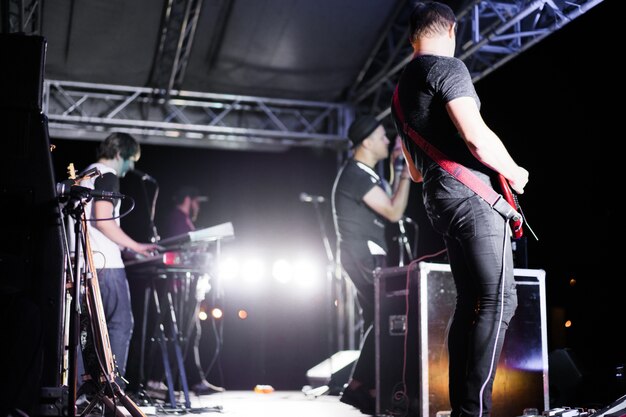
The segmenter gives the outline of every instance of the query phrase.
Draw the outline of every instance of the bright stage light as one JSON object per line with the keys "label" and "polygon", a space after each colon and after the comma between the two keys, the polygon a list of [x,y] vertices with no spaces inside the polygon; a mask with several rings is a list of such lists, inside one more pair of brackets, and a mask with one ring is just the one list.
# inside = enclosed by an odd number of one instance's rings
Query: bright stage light
{"label": "bright stage light", "polygon": [[307,259],[302,258],[297,260],[294,267],[294,280],[298,285],[306,288],[310,288],[314,286],[319,282],[320,278],[320,271],[317,265],[313,262]]}
{"label": "bright stage light", "polygon": [[213,318],[218,319],[222,318],[223,316],[223,311],[219,308],[216,307],[211,310],[211,314]]}
{"label": "bright stage light", "polygon": [[244,261],[241,270],[241,276],[246,283],[257,283],[261,281],[265,278],[266,272],[264,263],[260,259],[256,258],[251,258]]}
{"label": "bright stage light", "polygon": [[240,267],[239,269],[239,264],[234,257],[223,258],[219,263],[218,267],[219,275],[220,279],[231,280],[237,277],[239,273]]}
{"label": "bright stage light", "polygon": [[294,272],[292,266],[290,262],[284,259],[279,259],[274,262],[272,275],[278,282],[284,284],[288,283],[292,280]]}

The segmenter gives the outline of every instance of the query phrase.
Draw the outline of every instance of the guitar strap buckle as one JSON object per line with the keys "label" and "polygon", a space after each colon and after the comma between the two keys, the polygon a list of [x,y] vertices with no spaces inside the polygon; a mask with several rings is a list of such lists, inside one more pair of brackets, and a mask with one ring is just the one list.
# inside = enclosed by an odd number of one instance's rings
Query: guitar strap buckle
{"label": "guitar strap buckle", "polygon": [[492,206],[493,208],[507,220],[516,221],[521,221],[522,217],[520,213],[516,210],[500,195],[496,201]]}

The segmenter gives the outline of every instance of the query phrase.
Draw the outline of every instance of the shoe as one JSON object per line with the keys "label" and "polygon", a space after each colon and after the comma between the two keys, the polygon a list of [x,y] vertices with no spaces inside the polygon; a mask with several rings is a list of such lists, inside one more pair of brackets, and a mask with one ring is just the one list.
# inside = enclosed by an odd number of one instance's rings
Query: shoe
{"label": "shoe", "polygon": [[202,380],[202,381],[192,386],[192,390],[198,395],[202,395],[209,394],[217,392],[224,392],[225,388],[214,385],[210,383],[206,380]]}
{"label": "shoe", "polygon": [[147,390],[159,392],[168,392],[168,386],[164,383],[162,381],[151,380],[147,381],[146,386]]}
{"label": "shoe", "polygon": [[346,388],[343,392],[340,398],[341,402],[352,406],[360,410],[361,413],[367,415],[375,415],[375,398],[371,396],[367,390],[361,386],[356,389],[350,389]]}

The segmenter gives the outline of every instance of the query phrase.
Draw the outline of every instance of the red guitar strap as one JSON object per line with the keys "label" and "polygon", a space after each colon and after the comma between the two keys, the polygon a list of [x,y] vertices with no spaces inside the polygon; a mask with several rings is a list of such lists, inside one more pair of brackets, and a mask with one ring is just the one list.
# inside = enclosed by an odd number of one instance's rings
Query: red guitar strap
{"label": "red guitar strap", "polygon": [[498,193],[491,187],[481,180],[471,171],[463,165],[451,160],[443,153],[423,138],[420,134],[410,127],[405,119],[400,105],[397,88],[396,86],[392,100],[396,115],[402,127],[403,132],[430,157],[445,170],[458,180],[464,184],[487,202],[493,208],[501,214],[506,220],[517,220],[521,219],[521,215]]}

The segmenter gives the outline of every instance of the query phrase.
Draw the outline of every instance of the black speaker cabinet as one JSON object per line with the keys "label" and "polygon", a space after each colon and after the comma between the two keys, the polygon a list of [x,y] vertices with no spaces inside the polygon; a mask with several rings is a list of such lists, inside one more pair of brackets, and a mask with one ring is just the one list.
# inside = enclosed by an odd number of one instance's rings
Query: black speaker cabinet
{"label": "black speaker cabinet", "polygon": [[[448,367],[447,334],[455,304],[456,293],[449,265],[421,262],[406,266],[378,269],[375,273],[375,316],[377,393],[376,416],[384,416],[407,412],[424,417],[439,417],[450,409],[448,397]],[[545,271],[516,268],[515,273],[519,303],[516,313],[510,324],[498,367],[493,394],[493,415],[512,416],[521,415],[524,408],[534,407],[544,411],[549,409],[547,334],[545,296]]]}
{"label": "black speaker cabinet", "polygon": [[0,76],[0,109],[7,109],[42,112],[42,106],[43,84],[47,43],[45,37],[27,35],[19,33],[12,33],[8,34],[2,33],[0,37]]}

